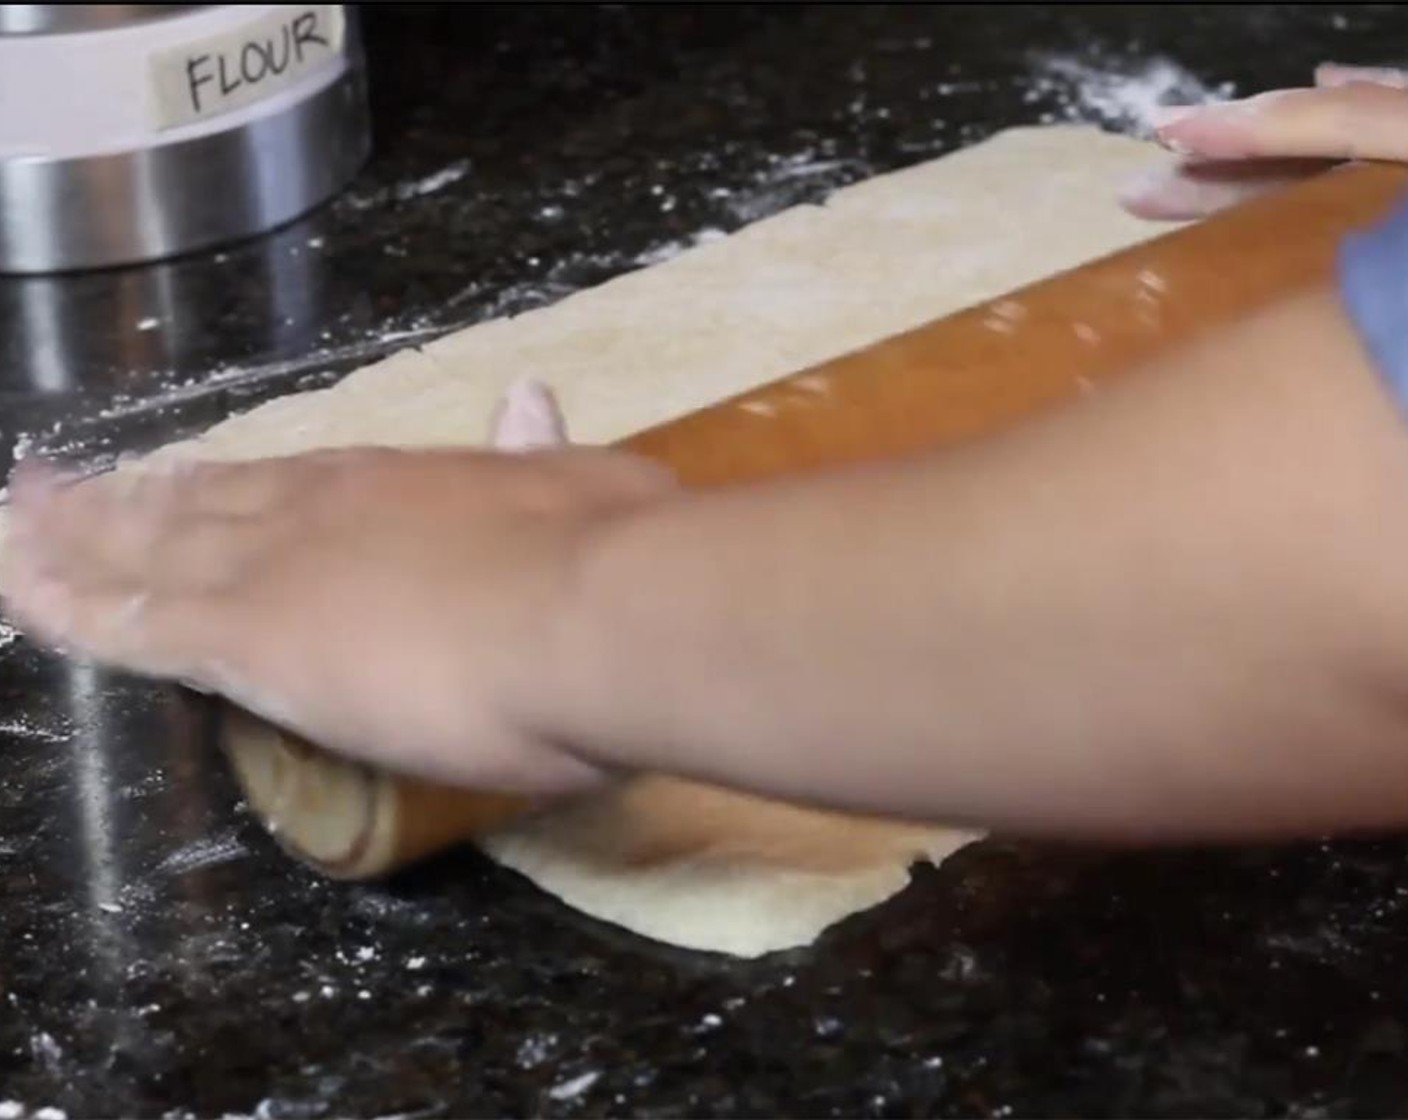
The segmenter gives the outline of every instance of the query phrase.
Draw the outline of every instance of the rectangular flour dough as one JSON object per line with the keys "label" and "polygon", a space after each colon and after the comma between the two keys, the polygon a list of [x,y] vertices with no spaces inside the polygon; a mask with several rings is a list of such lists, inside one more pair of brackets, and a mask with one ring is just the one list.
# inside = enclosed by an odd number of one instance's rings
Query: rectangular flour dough
{"label": "rectangular flour dough", "polygon": [[[251,458],[340,445],[459,445],[483,442],[492,408],[506,384],[524,375],[542,379],[558,391],[575,440],[608,442],[1148,238],[1163,229],[1126,216],[1114,202],[1121,182],[1170,159],[1156,147],[1080,126],[1011,130],[971,149],[837,191],[822,205],[801,205],[671,259],[517,317],[486,322],[359,370],[331,389],[281,398],[149,457]],[[588,803],[516,824],[483,842],[492,856],[583,911],[665,942],[745,956],[807,944],[834,921],[876,904],[902,888],[916,859],[940,860],[972,838],[948,830],[884,824],[790,807],[665,779],[646,778]]]}

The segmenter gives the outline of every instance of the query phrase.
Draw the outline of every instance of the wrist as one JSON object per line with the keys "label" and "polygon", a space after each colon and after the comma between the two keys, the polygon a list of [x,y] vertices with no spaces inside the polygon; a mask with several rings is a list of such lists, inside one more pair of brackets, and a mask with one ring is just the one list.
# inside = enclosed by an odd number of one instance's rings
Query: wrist
{"label": "wrist", "polygon": [[542,606],[540,635],[512,697],[519,724],[537,741],[550,743],[592,765],[606,769],[629,770],[638,766],[621,728],[642,721],[649,696],[637,684],[640,674],[631,668],[642,654],[635,647],[639,640],[630,623],[629,569],[639,546],[635,527],[658,502],[591,518],[569,535],[563,547],[554,591]]}

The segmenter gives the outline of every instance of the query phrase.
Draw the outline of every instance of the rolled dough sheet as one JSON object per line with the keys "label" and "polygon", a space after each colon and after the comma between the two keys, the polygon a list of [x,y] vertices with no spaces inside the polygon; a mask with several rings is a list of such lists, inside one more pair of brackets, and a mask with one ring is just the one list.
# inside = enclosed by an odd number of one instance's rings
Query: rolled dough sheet
{"label": "rolled dough sheet", "polygon": [[[1153,146],[1079,126],[1011,130],[973,148],[836,192],[825,204],[797,207],[667,261],[517,317],[487,322],[357,371],[331,389],[285,397],[218,425],[201,437],[157,451],[132,469],[174,457],[253,458],[323,447],[368,444],[400,446],[461,445],[484,440],[494,405],[509,382],[529,374],[555,387],[578,442],[611,441],[1152,236],[1162,229],[1125,216],[1114,202],[1121,181],[1169,160]],[[746,956],[808,944],[828,926],[901,890],[915,860],[941,860],[974,837],[944,829],[882,823],[806,810],[654,777],[581,805],[520,822],[482,841],[488,854],[582,911],[664,942]]]}
{"label": "rolled dough sheet", "polygon": [[585,913],[668,944],[744,957],[810,944],[826,928],[899,892],[908,883],[910,866],[923,860],[936,864],[977,837],[953,830],[868,819],[798,807],[670,778],[642,778],[610,793],[509,826],[481,840],[481,847],[493,858]]}

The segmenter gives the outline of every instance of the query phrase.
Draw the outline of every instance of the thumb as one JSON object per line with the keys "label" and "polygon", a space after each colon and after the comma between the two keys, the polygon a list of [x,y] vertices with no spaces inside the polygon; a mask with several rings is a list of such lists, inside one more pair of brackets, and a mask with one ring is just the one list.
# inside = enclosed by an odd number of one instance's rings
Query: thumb
{"label": "thumb", "polygon": [[1334,161],[1315,159],[1274,159],[1243,161],[1209,161],[1189,159],[1140,177],[1124,186],[1118,198],[1124,209],[1135,216],[1152,220],[1191,220],[1204,217],[1260,195],[1289,185],[1334,165]]}

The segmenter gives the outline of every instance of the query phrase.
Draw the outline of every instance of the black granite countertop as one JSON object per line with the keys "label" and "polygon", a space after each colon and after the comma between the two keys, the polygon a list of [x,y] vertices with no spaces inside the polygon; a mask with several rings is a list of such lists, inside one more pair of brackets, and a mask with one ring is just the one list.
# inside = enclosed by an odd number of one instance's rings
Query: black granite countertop
{"label": "black granite countertop", "polygon": [[[1218,853],[1101,854],[988,841],[967,850],[883,907],[842,924],[811,949],[746,963],[669,950],[576,915],[465,850],[381,886],[330,884],[288,861],[240,807],[201,706],[177,691],[97,671],[36,650],[21,638],[0,651],[0,1114],[272,1117],[508,1115],[1391,1115],[1408,1107],[1408,843],[1385,840]],[[495,314],[531,306],[858,178],[924,160],[1012,124],[1066,118],[1129,126],[1118,101],[1081,82],[1092,72],[1143,73],[1162,55],[1182,84],[1250,90],[1302,81],[1317,60],[1401,60],[1408,10],[1391,6],[505,7],[397,5],[367,12],[377,154],[347,194],[307,219],[254,243],[156,266],[83,276],[0,280],[0,451],[24,442],[87,460],[148,447],[291,388],[320,385],[382,354]]]}

